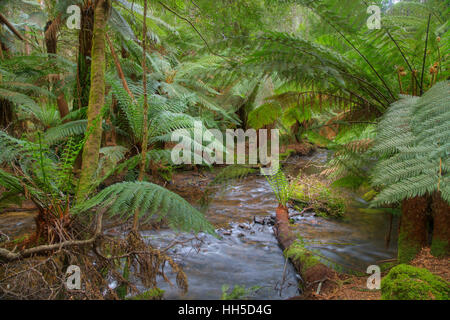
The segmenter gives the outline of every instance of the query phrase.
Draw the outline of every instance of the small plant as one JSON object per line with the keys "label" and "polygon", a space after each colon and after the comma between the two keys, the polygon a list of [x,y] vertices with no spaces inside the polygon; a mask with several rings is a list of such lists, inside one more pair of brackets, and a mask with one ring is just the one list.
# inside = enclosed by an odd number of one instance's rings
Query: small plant
{"label": "small plant", "polygon": [[282,207],[287,207],[287,204],[291,197],[293,189],[287,178],[284,173],[279,169],[276,174],[272,175],[267,175],[266,178],[270,186],[274,192],[278,202]]}
{"label": "small plant", "polygon": [[236,285],[230,292],[230,286],[226,284],[222,286],[222,295],[221,299],[224,300],[245,300],[254,295],[261,287],[259,286],[253,286],[249,288],[245,288],[245,286]]}

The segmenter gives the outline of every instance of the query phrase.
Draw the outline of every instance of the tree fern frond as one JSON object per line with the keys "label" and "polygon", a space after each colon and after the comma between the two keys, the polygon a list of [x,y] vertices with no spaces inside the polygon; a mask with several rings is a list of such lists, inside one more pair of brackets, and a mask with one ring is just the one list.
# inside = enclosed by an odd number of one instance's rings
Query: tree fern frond
{"label": "tree fern frond", "polygon": [[198,232],[203,231],[214,234],[214,229],[208,221],[204,218],[203,214],[191,206],[188,202],[178,195],[158,185],[147,182],[123,182],[108,187],[92,198],[74,208],[73,213],[78,213],[85,212],[96,206],[107,207],[111,216],[119,216],[123,219],[128,219],[134,215],[135,210],[139,210],[141,218],[147,221],[153,218],[160,220],[166,218],[170,227],[177,230]]}

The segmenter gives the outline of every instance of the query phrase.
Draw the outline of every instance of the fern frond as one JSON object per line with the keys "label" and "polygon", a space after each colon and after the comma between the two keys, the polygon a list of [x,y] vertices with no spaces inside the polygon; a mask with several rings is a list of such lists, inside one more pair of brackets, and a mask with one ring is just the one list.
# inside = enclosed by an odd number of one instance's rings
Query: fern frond
{"label": "fern frond", "polygon": [[124,220],[131,218],[138,209],[141,218],[148,222],[150,219],[155,218],[159,221],[166,218],[170,227],[177,230],[198,232],[203,231],[213,234],[215,230],[210,223],[206,220],[201,212],[191,206],[188,202],[178,195],[158,185],[147,182],[122,182],[108,187],[92,198],[74,208],[73,213],[78,213],[85,212],[97,206],[106,207],[111,216],[117,216]]}

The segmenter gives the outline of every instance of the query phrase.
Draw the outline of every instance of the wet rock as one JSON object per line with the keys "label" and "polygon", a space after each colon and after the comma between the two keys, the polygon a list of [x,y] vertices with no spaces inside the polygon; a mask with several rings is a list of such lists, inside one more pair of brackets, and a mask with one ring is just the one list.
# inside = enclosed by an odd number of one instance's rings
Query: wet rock
{"label": "wet rock", "polygon": [[245,230],[249,230],[252,228],[247,224],[242,223],[237,226],[240,228]]}
{"label": "wet rock", "polygon": [[258,216],[254,216],[253,222],[256,224],[265,225],[273,226],[275,222],[274,217],[275,216],[263,216],[265,217]]}

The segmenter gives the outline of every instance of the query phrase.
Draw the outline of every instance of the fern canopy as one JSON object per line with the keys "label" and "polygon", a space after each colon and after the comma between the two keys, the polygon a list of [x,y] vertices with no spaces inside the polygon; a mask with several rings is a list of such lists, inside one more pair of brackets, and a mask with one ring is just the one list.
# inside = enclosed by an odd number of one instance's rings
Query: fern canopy
{"label": "fern canopy", "polygon": [[371,152],[381,158],[373,172],[373,184],[383,189],[374,200],[372,205],[378,205],[397,202],[405,199],[432,193],[436,191],[440,192],[444,200],[450,203],[450,88],[450,81],[444,81],[435,85],[421,97],[405,97],[392,105],[379,123],[377,139]]}
{"label": "fern canopy", "polygon": [[107,207],[109,214],[113,217],[118,217],[125,220],[133,216],[135,211],[138,210],[140,218],[147,222],[154,218],[158,221],[166,219],[170,227],[176,230],[198,232],[202,231],[214,234],[214,228],[205,218],[202,213],[190,205],[188,202],[178,195],[158,185],[147,182],[121,182],[113,185],[105,189],[90,199],[78,205],[71,211],[75,214],[85,212],[97,206]]}

